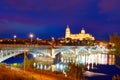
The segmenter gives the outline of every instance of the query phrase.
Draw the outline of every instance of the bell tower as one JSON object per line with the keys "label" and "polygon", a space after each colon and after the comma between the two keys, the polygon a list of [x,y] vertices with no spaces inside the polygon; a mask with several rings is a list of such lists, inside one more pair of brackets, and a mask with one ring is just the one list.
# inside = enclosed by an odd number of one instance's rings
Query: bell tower
{"label": "bell tower", "polygon": [[65,38],[70,38],[70,29],[68,24],[66,30]]}

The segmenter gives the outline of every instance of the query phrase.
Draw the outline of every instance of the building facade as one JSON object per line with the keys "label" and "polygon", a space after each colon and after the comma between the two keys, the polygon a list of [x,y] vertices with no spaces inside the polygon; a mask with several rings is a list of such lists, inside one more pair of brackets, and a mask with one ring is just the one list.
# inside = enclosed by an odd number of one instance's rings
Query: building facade
{"label": "building facade", "polygon": [[70,29],[68,25],[67,26],[66,31],[65,38],[77,39],[82,40],[95,40],[95,39],[92,35],[85,32],[84,28],[82,28],[81,32],[77,34],[72,34],[70,31]]}

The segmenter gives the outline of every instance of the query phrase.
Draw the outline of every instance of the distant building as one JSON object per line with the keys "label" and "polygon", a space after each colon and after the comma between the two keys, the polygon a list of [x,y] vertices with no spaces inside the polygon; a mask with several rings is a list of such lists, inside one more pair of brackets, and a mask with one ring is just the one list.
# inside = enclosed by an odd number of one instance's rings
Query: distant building
{"label": "distant building", "polygon": [[65,38],[77,39],[82,40],[95,40],[95,39],[92,35],[85,32],[84,28],[82,28],[81,32],[77,34],[72,34],[70,31],[70,29],[68,25],[67,26],[66,31]]}

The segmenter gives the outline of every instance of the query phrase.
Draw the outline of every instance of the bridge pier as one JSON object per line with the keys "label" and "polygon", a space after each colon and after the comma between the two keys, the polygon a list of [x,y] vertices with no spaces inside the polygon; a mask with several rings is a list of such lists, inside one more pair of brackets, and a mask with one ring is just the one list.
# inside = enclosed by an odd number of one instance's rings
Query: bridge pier
{"label": "bridge pier", "polygon": [[55,70],[55,65],[51,65],[51,69],[53,73]]}
{"label": "bridge pier", "polygon": [[0,58],[4,57],[3,56],[3,51],[1,49],[0,54]]}
{"label": "bridge pier", "polygon": [[7,55],[7,51],[5,50],[3,54],[3,58],[4,57]]}
{"label": "bridge pier", "polygon": [[74,47],[74,51],[77,56],[78,54],[77,47]]}
{"label": "bridge pier", "polygon": [[51,48],[51,53],[50,53],[52,58],[55,58],[54,50],[55,52],[54,48]]}

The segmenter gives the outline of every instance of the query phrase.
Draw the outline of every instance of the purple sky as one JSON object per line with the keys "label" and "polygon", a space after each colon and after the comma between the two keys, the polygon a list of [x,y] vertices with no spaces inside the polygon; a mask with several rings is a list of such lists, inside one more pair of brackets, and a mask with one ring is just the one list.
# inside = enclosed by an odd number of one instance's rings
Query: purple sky
{"label": "purple sky", "polygon": [[66,25],[68,24],[70,26],[72,34],[73,33],[79,33],[83,26],[86,30],[86,32],[90,33],[91,34],[97,38],[108,40],[109,39],[109,35],[114,33],[117,32],[120,34],[120,0],[0,0],[0,37],[11,37],[15,34],[19,37],[24,37],[28,38],[29,33],[33,33],[37,36],[34,37],[45,38],[51,38],[53,35],[55,38],[64,37]]}

